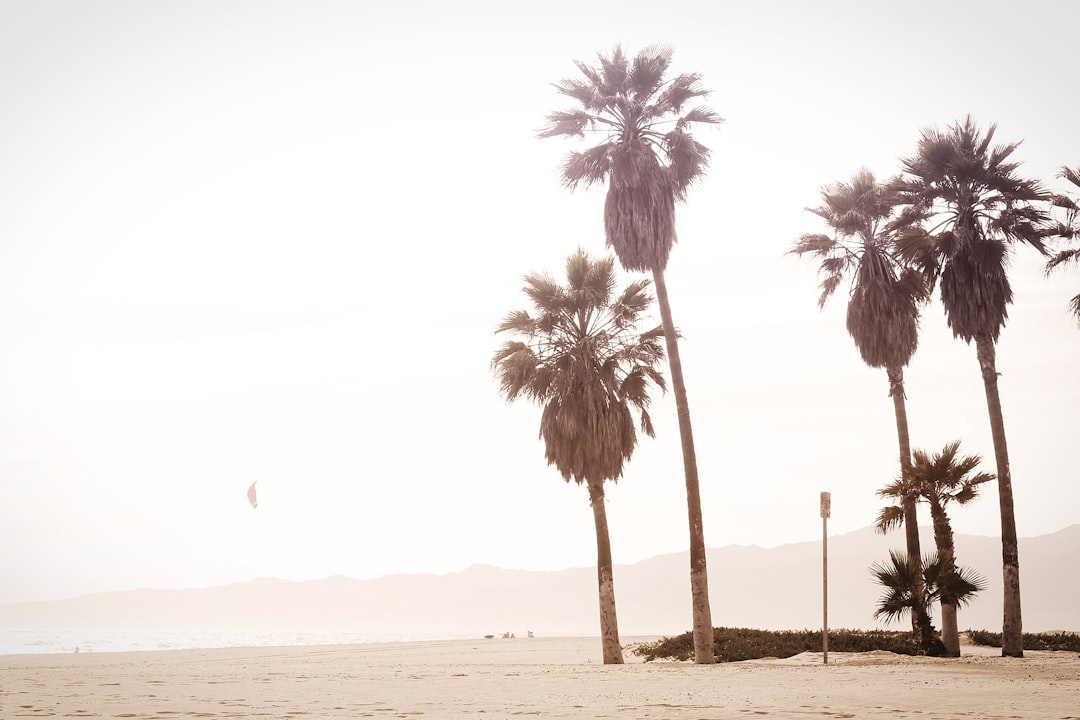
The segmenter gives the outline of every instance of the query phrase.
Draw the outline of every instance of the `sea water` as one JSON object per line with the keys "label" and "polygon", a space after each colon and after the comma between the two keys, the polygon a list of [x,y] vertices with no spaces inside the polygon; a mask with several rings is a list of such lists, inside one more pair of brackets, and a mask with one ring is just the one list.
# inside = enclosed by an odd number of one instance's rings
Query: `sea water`
{"label": "sea water", "polygon": [[479,636],[474,634],[403,633],[303,631],[299,632],[277,631],[82,629],[16,630],[0,629],[0,654],[38,654],[55,653],[148,651],[213,648],[334,645],[439,640],[469,639]]}

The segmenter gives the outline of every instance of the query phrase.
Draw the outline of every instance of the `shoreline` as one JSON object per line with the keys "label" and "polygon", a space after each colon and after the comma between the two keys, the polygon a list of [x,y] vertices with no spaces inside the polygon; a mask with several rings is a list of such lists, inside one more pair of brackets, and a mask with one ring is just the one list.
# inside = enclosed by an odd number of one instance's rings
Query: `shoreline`
{"label": "shoreline", "polygon": [[[764,715],[774,718],[838,717],[1003,718],[1077,718],[1076,697],[1080,697],[1080,655],[1073,652],[1028,651],[1023,659],[1001,658],[999,649],[965,646],[961,659],[900,656],[885,652],[829,654],[829,665],[821,664],[821,653],[704,666],[688,663],[644,661],[626,651],[626,665],[603,665],[599,637],[537,638],[415,641],[350,645],[231,648],[0,656],[0,716],[83,715],[161,719],[181,715],[221,718],[309,714],[321,718],[402,717],[504,717],[521,714],[552,718],[609,717],[689,718]],[[626,637],[624,646],[655,637]]]}
{"label": "shoreline", "polygon": [[228,630],[216,629],[150,629],[103,627],[84,627],[80,628],[0,628],[0,656],[43,654],[63,654],[77,652],[128,652],[197,649],[226,649],[236,647],[298,647],[328,645],[352,645],[433,640],[466,640],[474,638],[478,634],[457,631],[440,633],[408,632],[381,633],[354,631],[328,631],[265,629]]}
{"label": "shoreline", "polygon": [[[0,653],[0,668],[13,659],[52,659],[72,656],[115,657],[138,656],[161,653],[187,654],[247,652],[294,653],[305,654],[310,651],[323,652],[362,652],[392,653],[395,649],[411,655],[422,649],[437,651],[441,648],[453,648],[455,653],[467,644],[478,650],[483,646],[492,646],[491,658],[504,657],[508,653],[538,659],[544,654],[540,650],[556,645],[560,648],[557,652],[565,662],[574,662],[570,655],[583,654],[583,662],[590,663],[588,648],[595,646],[595,655],[600,655],[600,636],[562,635],[517,637],[455,635],[451,637],[433,637],[365,640],[337,642],[259,643],[212,646],[135,648],[115,650],[74,649],[61,651]],[[629,663],[630,649],[641,643],[655,641],[665,636],[653,634],[625,636],[621,641]],[[535,656],[526,648],[496,648],[499,644],[534,643]],[[645,662],[635,656],[634,662]],[[477,657],[487,656],[481,653]]]}

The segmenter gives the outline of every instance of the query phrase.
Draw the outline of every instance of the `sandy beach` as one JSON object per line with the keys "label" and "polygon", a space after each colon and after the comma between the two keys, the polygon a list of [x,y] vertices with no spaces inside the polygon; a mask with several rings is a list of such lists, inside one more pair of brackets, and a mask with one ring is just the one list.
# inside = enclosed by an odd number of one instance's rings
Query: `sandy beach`
{"label": "sandy beach", "polygon": [[900,657],[889,653],[831,654],[826,667],[818,654],[707,666],[667,662],[643,663],[629,652],[624,666],[602,666],[597,638],[500,638],[370,645],[0,656],[0,717],[219,718],[422,718],[537,716],[551,718],[811,718],[1024,718],[1053,719],[1080,718],[1080,656],[1072,652],[1028,652],[1023,659],[1002,659],[997,649],[968,647],[960,660]]}

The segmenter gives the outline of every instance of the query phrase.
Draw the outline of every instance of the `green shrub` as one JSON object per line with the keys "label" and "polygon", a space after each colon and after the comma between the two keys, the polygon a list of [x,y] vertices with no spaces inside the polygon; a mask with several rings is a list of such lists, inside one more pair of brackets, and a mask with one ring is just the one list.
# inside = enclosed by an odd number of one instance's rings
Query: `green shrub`
{"label": "green shrub", "polygon": [[[767,631],[743,628],[721,628],[714,628],[714,649],[718,662],[728,662],[769,657],[787,658],[804,652],[822,652],[821,630],[785,631]],[[829,650],[837,652],[862,652],[881,650],[910,655],[917,654],[918,649],[909,632],[889,631],[866,631],[838,629],[829,631]],[[632,648],[632,652],[648,661],[660,659],[689,660],[694,656],[692,633],[688,632],[674,637],[666,637],[652,643],[644,643]]]}
{"label": "green shrub", "polygon": [[[1080,634],[1062,632],[1060,633],[1022,633],[1023,650],[1058,650],[1080,652]],[[984,630],[974,630],[967,633],[975,644],[994,647],[1001,647],[1001,633],[996,633]]]}

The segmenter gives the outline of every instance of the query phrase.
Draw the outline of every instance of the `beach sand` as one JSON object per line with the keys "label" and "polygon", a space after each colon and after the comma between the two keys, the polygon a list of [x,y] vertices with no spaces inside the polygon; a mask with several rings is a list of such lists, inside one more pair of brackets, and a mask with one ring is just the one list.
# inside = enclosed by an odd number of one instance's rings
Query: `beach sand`
{"label": "beach sand", "polygon": [[1027,652],[1024,659],[1002,659],[999,649],[966,647],[962,659],[909,658],[888,653],[830,653],[827,667],[818,654],[706,666],[669,662],[643,663],[628,651],[626,666],[603,666],[598,638],[538,638],[418,642],[369,645],[0,656],[0,717],[217,718],[507,718],[525,716],[552,718],[918,718],[923,719],[985,718],[1080,719],[1080,656],[1073,652]]}

